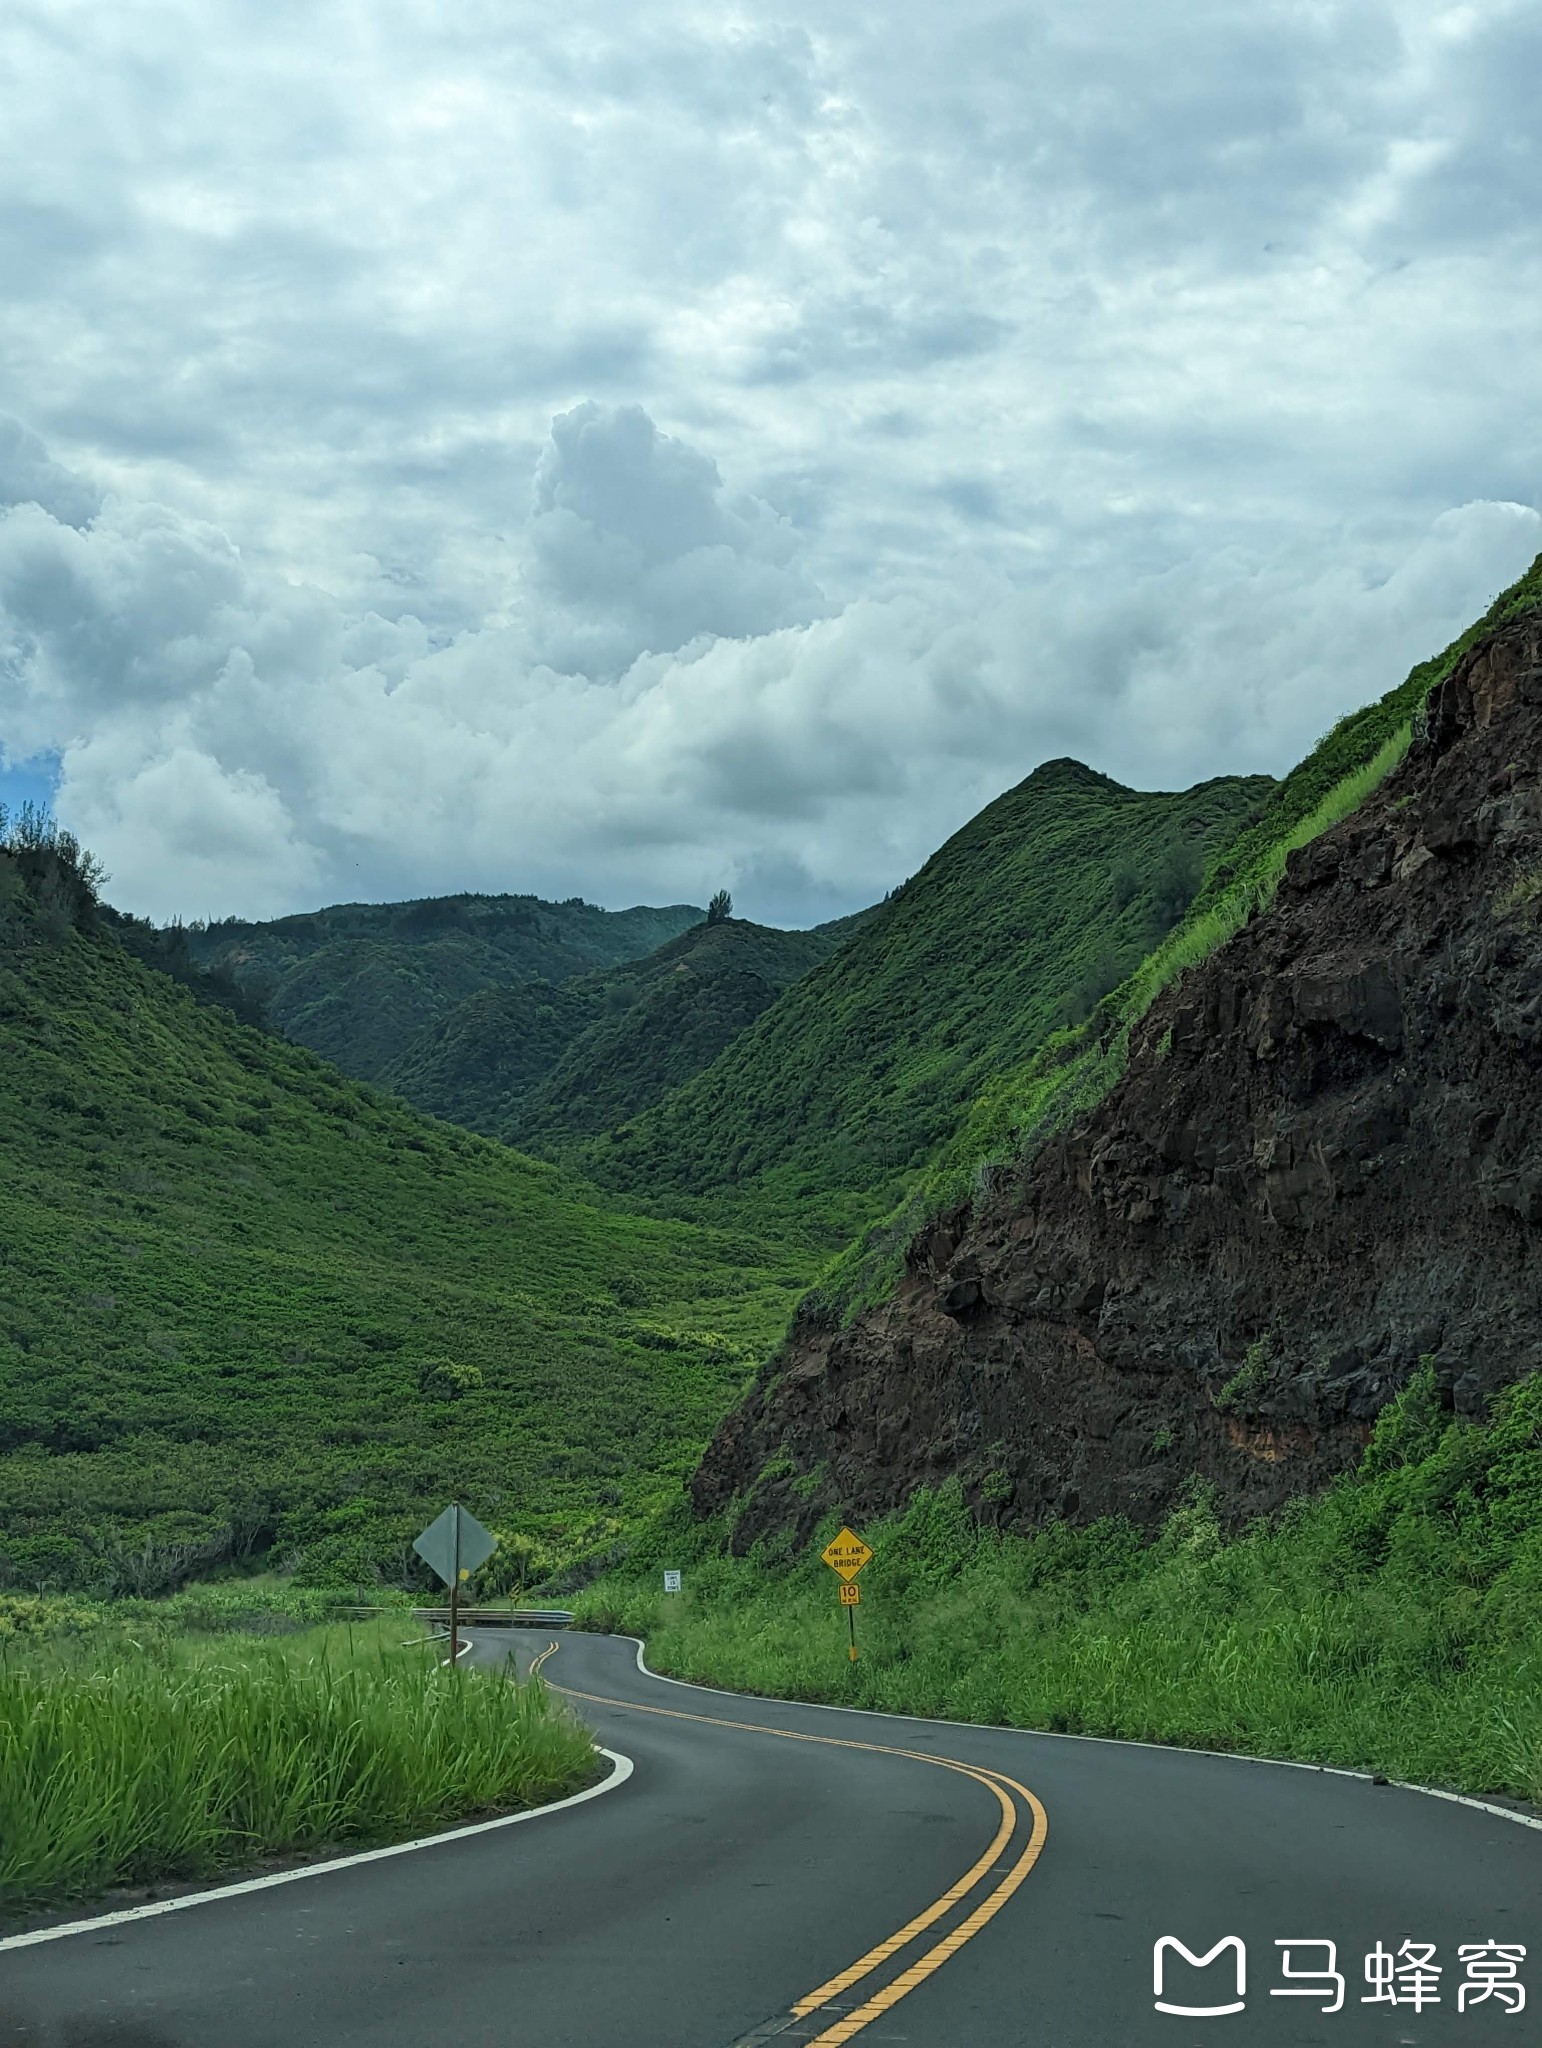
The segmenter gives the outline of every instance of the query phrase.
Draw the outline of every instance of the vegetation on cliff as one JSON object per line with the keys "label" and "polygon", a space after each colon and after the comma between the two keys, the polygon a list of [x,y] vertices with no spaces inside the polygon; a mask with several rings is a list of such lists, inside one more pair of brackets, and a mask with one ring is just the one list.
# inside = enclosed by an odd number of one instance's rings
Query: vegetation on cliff
{"label": "vegetation on cliff", "polygon": [[1300,764],[1268,792],[1230,838],[1213,842],[1214,853],[1185,913],[1078,1021],[1046,1035],[1025,1059],[996,1059],[959,1115],[954,1130],[883,1215],[872,1219],[832,1263],[806,1306],[806,1313],[845,1321],[892,1292],[906,1245],[930,1217],[955,1206],[994,1172],[1024,1168],[1044,1141],[1096,1105],[1124,1073],[1132,1029],[1172,981],[1210,955],[1271,901],[1289,856],[1355,811],[1403,759],[1427,698],[1467,652],[1498,625],[1542,604],[1541,555],[1524,575],[1497,597],[1484,615],[1438,655],[1420,664],[1385,697],[1341,719]]}

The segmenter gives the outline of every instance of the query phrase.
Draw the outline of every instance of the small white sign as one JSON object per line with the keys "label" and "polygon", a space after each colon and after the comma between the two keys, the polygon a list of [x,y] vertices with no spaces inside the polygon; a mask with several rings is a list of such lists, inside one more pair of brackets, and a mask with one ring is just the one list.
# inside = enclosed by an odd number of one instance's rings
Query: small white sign
{"label": "small white sign", "polygon": [[664,1588],[665,1593],[679,1593],[681,1589],[681,1572],[677,1570],[665,1570],[663,1574]]}

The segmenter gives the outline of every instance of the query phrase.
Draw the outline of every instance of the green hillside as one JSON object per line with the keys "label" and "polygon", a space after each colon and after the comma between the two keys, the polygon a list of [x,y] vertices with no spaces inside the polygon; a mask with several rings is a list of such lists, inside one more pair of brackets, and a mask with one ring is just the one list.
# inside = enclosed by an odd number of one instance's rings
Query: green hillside
{"label": "green hillside", "polygon": [[1023,1060],[1064,1019],[1086,1013],[1181,915],[1211,859],[1255,815],[1273,787],[1267,778],[1224,778],[1176,795],[1130,791],[1076,762],[1046,763],[974,818],[830,958],[794,985],[708,1068],[650,1112],[595,1140],[580,1155],[588,1172],[609,1185],[686,1207],[733,1191],[735,1205],[825,1228],[836,1238],[893,1201],[953,1135],[988,1076]]}
{"label": "green hillside", "polygon": [[836,949],[836,931],[784,931],[730,918],[694,925],[651,954],[553,986],[545,982],[481,991],[429,1027],[379,1075],[381,1083],[432,1114],[538,1152],[558,1154],[573,1136],[599,1132],[645,1109],[708,1064],[794,980]]}
{"label": "green hillside", "polygon": [[378,1083],[430,1114],[486,1136],[504,1138],[520,1105],[576,1041],[595,1026],[603,1012],[601,990],[580,977],[557,985],[543,980],[486,988],[464,999],[421,1030],[398,1056],[381,1069]]}
{"label": "green hillside", "polygon": [[287,1043],[242,1026],[129,954],[56,848],[0,850],[0,1583],[155,1590],[200,1565],[257,1555],[350,1580],[403,1567],[405,1542],[453,1493],[493,1526],[534,1533],[559,1558],[674,1493],[706,1435],[780,1328],[803,1280],[753,1236],[629,1216],[554,1168],[430,1121]]}
{"label": "green hillside", "polygon": [[540,979],[554,983],[648,953],[702,919],[705,912],[689,904],[607,911],[578,899],[550,904],[532,896],[465,894],[383,905],[347,904],[264,923],[229,919],[186,927],[189,949],[200,967],[227,972],[265,1001],[269,1018],[292,1038],[359,1078],[374,1079],[428,1026],[477,991]]}

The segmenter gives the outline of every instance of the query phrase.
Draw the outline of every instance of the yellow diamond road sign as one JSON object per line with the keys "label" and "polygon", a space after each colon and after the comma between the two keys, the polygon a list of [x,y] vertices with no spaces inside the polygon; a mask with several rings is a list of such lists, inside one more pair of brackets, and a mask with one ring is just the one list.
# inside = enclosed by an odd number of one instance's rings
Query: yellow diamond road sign
{"label": "yellow diamond road sign", "polygon": [[871,1548],[848,1527],[844,1527],[822,1552],[823,1561],[840,1575],[843,1581],[853,1581],[874,1555]]}

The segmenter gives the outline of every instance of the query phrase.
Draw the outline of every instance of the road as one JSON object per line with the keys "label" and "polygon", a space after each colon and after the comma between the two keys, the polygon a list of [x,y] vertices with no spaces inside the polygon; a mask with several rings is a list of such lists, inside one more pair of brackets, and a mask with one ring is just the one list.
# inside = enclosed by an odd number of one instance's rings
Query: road
{"label": "road", "polygon": [[[628,1641],[565,1634],[542,1675],[569,1693],[603,1745],[633,1760],[632,1775],[614,1791],[513,1827],[36,1945],[0,1948],[0,2041],[8,2048],[650,2048],[739,2048],[774,2041],[956,2048],[1145,2048],[1145,2044],[1534,2042],[1542,2009],[1542,1833],[1471,1808],[1340,1775],[1156,1749],[844,1713],[678,1686],[642,1673]],[[1181,2018],[1154,2010],[1153,1945],[1170,1935],[1199,1957],[1228,1935],[1246,1944],[1244,2011],[1217,2018]],[[1530,2002],[1512,2014],[1498,1992],[1458,2013],[1459,1945],[1492,1942],[1533,1952],[1517,1970]],[[1164,2003],[1235,2003],[1234,1950],[1199,1971],[1168,1953]],[[1345,1995],[1280,1996],[1284,1939],[1295,1973],[1323,1969],[1332,1939]],[[1363,1958],[1379,1946],[1394,1961],[1397,2002],[1369,2003]],[[1416,2005],[1407,1944],[1432,1945],[1440,2003]],[[525,1667],[553,1638],[479,1635],[472,1659],[500,1660],[513,1644]]]}

